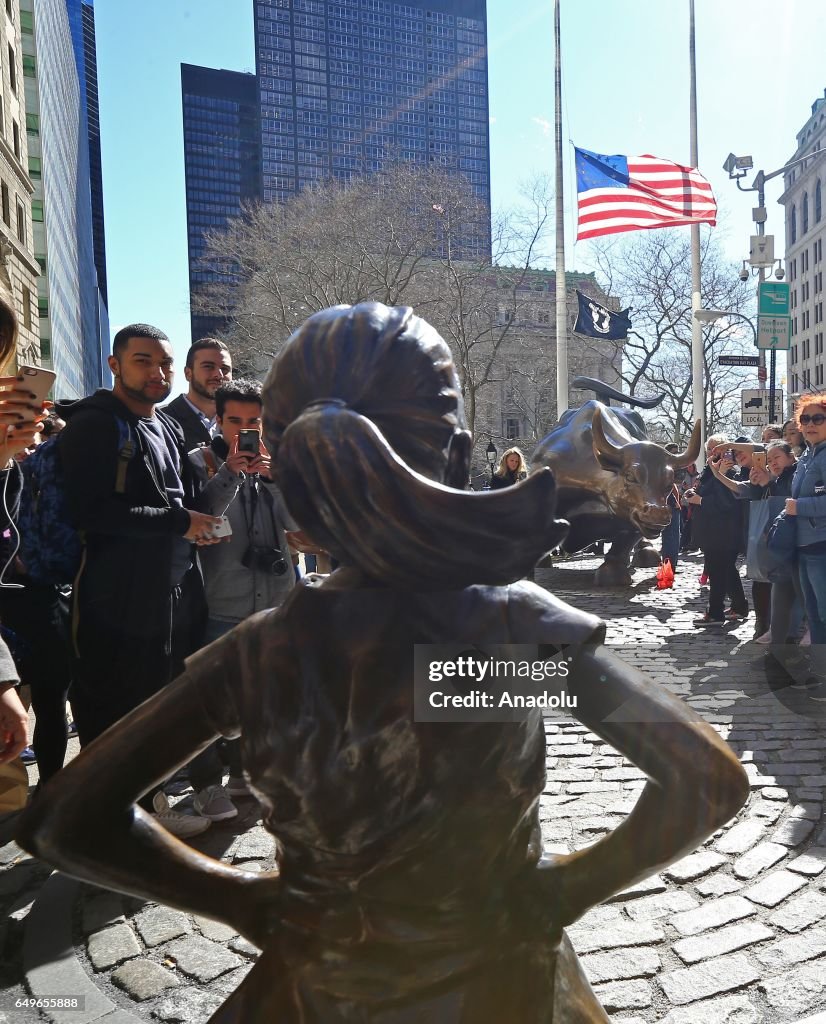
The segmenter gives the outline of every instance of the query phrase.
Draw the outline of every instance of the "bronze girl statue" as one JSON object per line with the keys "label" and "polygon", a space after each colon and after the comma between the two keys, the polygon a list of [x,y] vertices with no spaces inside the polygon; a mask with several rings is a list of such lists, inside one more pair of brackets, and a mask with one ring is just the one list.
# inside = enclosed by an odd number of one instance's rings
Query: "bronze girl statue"
{"label": "bronze girl statue", "polygon": [[[548,469],[496,494],[468,493],[470,434],[465,430],[459,384],[448,347],[433,329],[407,309],[365,304],[326,310],[306,320],[274,362],[264,392],[266,442],[291,512],[309,538],[342,564],[321,586],[299,586],[281,608],[257,615],[188,660],[185,674],[102,736],[56,777],[26,815],[19,842],[73,876],[226,922],[263,951],[255,967],[212,1019],[215,1024],[368,1024],[538,1024],[607,1021],[562,930],[588,909],[691,850],[738,811],[748,793],[746,777],[727,745],[691,709],[601,647],[604,625],[520,578],[558,541],[563,525],[553,520],[554,481]],[[538,644],[546,652],[579,643],[568,684],[578,719],[645,772],[649,780],[628,820],[593,846],[569,855],[542,858],[537,806],[545,784],[545,735],[539,712],[522,722],[427,724],[413,714],[413,644]],[[276,843],[279,872],[254,875],[217,862],[172,839],[134,801],[219,736],[241,738],[245,770]]]}

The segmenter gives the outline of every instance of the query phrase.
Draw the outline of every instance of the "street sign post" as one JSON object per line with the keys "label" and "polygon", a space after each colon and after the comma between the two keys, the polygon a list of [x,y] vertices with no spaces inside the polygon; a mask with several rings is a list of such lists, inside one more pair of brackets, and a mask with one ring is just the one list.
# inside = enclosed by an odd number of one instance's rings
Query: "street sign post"
{"label": "street sign post", "polygon": [[791,319],[788,315],[758,315],[757,349],[774,350],[786,350],[790,349]]}
{"label": "street sign post", "polygon": [[[768,389],[743,389],[741,393],[741,422],[743,426],[764,426],[770,423],[769,412],[769,397],[770,393]],[[783,402],[784,398],[782,389],[775,389],[775,409],[783,409]]]}
{"label": "street sign post", "polygon": [[776,317],[788,317],[790,313],[790,286],[787,282],[771,281],[763,281],[758,284],[758,314]]}
{"label": "street sign post", "polygon": [[717,358],[720,366],[732,366],[759,367],[760,356],[743,355],[722,355]]}

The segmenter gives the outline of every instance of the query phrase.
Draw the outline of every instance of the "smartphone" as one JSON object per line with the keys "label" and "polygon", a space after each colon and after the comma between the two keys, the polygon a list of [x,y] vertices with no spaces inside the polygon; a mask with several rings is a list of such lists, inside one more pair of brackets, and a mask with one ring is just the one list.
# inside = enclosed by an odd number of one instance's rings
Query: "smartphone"
{"label": "smartphone", "polygon": [[752,457],[752,462],[753,468],[761,471],[765,471],[767,466],[767,457],[765,451],[754,451]]}
{"label": "smartphone", "polygon": [[220,538],[232,536],[232,529],[229,519],[225,516],[223,516],[220,523],[213,526],[212,535],[215,538]]}
{"label": "smartphone", "polygon": [[57,373],[43,368],[23,365],[18,368],[18,382],[13,389],[23,392],[28,392],[35,395],[38,402],[43,402],[46,398],[54,383]]}
{"label": "smartphone", "polygon": [[260,432],[256,429],[241,429],[238,435],[238,453],[248,453],[254,455],[258,455],[260,451]]}

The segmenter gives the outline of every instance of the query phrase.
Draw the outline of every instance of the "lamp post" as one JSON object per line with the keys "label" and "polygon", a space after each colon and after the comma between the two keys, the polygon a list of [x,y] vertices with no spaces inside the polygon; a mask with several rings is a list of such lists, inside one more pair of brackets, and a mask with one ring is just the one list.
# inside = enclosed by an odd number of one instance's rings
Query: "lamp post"
{"label": "lamp post", "polygon": [[497,450],[491,438],[485,452],[490,469],[491,483],[494,475],[494,469],[497,458]]}

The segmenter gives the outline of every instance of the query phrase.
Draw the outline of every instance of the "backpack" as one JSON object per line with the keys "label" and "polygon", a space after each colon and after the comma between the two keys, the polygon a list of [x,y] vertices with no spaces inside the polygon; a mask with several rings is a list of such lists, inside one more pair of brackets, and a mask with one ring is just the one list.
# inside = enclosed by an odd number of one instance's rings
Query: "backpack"
{"label": "backpack", "polygon": [[[22,464],[22,489],[16,526],[20,535],[20,557],[30,578],[36,583],[63,586],[73,582],[81,566],[84,544],[82,536],[72,523],[65,492],[63,472],[59,449],[60,433],[39,445]],[[137,450],[129,424],[116,417],[118,428],[118,464],[114,489],[117,494],[125,494],[127,466]]]}

